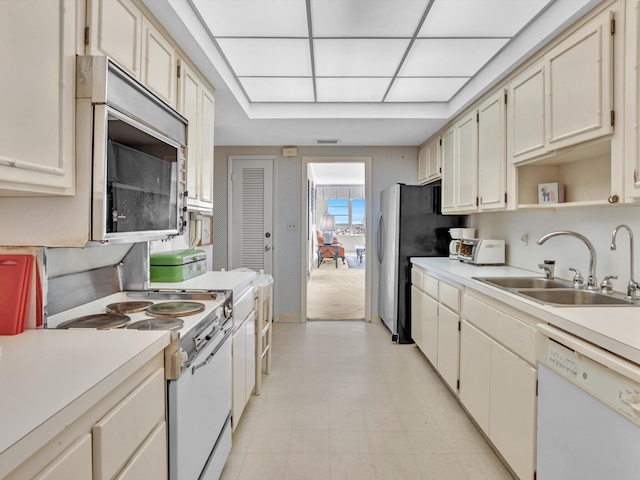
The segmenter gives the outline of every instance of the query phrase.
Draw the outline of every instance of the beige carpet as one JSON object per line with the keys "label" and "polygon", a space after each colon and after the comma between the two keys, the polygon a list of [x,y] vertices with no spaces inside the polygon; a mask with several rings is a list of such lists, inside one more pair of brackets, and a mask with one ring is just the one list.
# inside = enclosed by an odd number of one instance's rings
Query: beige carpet
{"label": "beige carpet", "polygon": [[365,286],[365,269],[350,269],[347,264],[339,261],[337,270],[332,259],[325,259],[319,268],[314,264],[307,287],[307,320],[364,320]]}

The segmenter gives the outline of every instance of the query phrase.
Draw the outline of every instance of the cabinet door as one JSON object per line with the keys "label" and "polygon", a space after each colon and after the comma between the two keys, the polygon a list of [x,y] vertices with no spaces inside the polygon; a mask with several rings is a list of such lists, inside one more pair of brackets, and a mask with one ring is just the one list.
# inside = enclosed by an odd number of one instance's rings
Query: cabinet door
{"label": "cabinet door", "polygon": [[256,320],[256,316],[254,311],[249,317],[247,321],[245,334],[246,338],[246,362],[245,369],[246,367],[245,378],[245,404],[249,399],[254,389],[256,376],[256,330],[255,326]]}
{"label": "cabinet door", "polygon": [[198,201],[198,182],[200,166],[200,135],[199,120],[201,115],[200,108],[201,83],[199,78],[196,74],[185,62],[180,61],[180,75],[178,105],[178,109],[183,116],[188,120],[187,153],[187,184],[186,188],[188,205]]}
{"label": "cabinet door", "polygon": [[92,478],[92,453],[91,434],[84,435],[75,442],[32,480],[82,480]]}
{"label": "cabinet door", "polygon": [[437,367],[440,374],[443,378],[454,391],[457,391],[457,384],[459,377],[459,340],[460,334],[459,330],[460,316],[440,303],[438,314],[438,356]]}
{"label": "cabinet door", "polygon": [[489,435],[490,393],[491,365],[491,346],[493,342],[485,335],[464,320],[461,326],[460,349],[460,383],[459,394],[462,402],[477,423],[485,433]]}
{"label": "cabinet door", "polygon": [[612,55],[611,12],[607,11],[577,31],[553,49],[546,55],[548,100],[547,107],[547,127],[549,147],[553,150],[597,138],[612,133],[611,117],[612,103]]}
{"label": "cabinet door", "polygon": [[138,480],[143,479],[166,480],[168,475],[167,436],[166,422],[162,421],[154,430],[139,448],[122,472],[116,478],[116,480]]}
{"label": "cabinet door", "polygon": [[431,181],[441,177],[441,137],[438,136],[426,146],[426,172],[427,180]]}
{"label": "cabinet door", "polygon": [[536,392],[537,371],[501,346],[492,341],[491,350],[491,395],[489,437],[520,479],[529,480],[534,478],[535,460],[536,414],[537,399]]}
{"label": "cabinet door", "polygon": [[456,132],[455,128],[452,128],[443,134],[442,139],[442,188],[441,192],[442,198],[442,212],[450,211],[451,212],[455,210],[455,183],[456,179],[455,166],[455,154],[456,144],[455,140]]}
{"label": "cabinet door", "polygon": [[151,90],[171,106],[176,107],[176,93],[177,67],[176,52],[173,46],[148,19],[143,18],[142,55],[141,77],[142,82]]}
{"label": "cabinet door", "polygon": [[510,161],[514,163],[533,157],[544,151],[545,147],[545,68],[542,60],[533,65],[511,80],[509,90],[508,103],[510,115],[509,124],[511,135],[511,150]]}
{"label": "cabinet door", "polygon": [[244,324],[233,333],[232,342],[232,419],[233,431],[237,427],[244,409],[246,403],[245,398],[245,390],[246,386],[245,382],[246,368],[246,324]]}
{"label": "cabinet door", "polygon": [[91,55],[107,55],[131,75],[140,80],[141,61],[142,23],[143,15],[139,8],[130,0],[88,0],[88,11],[90,40],[87,53]]}
{"label": "cabinet door", "polygon": [[479,207],[482,210],[506,208],[506,107],[504,90],[500,89],[478,107],[479,122],[478,127],[478,183]]}
{"label": "cabinet door", "polygon": [[473,211],[477,210],[478,199],[477,190],[477,127],[476,112],[475,110],[460,119],[456,126],[455,176],[454,176],[456,197],[455,202],[456,211]]}
{"label": "cabinet door", "polygon": [[422,296],[424,295],[419,289],[412,285],[411,288],[411,331],[412,339],[421,350],[424,350],[422,326]]}
{"label": "cabinet door", "polygon": [[213,93],[203,87],[202,92],[201,110],[202,115],[200,139],[201,137],[201,161],[200,194],[201,206],[212,211],[213,205],[214,143],[214,98]]}
{"label": "cabinet door", "polygon": [[49,1],[25,0],[0,2],[0,18],[5,19],[2,23],[2,40],[0,44],[0,55],[3,73],[0,94],[0,189],[0,196],[25,195],[75,195],[75,166],[74,149],[75,127],[75,55],[76,3],[70,0]]}
{"label": "cabinet door", "polygon": [[422,336],[424,347],[422,351],[434,366],[437,366],[438,344],[438,302],[432,298],[426,295],[422,295]]}
{"label": "cabinet door", "polygon": [[420,148],[418,152],[418,182],[422,184],[425,183],[428,177],[427,170],[427,146],[423,146],[425,147]]}

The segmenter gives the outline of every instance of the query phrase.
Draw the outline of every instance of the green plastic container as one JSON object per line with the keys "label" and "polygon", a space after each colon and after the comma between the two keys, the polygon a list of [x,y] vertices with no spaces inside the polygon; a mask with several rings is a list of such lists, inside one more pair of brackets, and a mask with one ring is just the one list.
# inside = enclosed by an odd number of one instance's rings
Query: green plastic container
{"label": "green plastic container", "polygon": [[202,250],[181,250],[152,254],[150,257],[150,280],[153,282],[180,282],[204,274],[206,270],[206,253]]}

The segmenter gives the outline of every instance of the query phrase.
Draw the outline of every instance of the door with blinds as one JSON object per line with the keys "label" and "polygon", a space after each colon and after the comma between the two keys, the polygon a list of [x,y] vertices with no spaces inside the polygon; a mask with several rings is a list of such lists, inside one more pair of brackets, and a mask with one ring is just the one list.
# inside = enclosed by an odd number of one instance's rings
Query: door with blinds
{"label": "door with blinds", "polygon": [[229,243],[229,249],[230,269],[244,267],[258,271],[263,270],[268,274],[273,274],[273,169],[274,157],[230,157],[229,167],[230,177],[230,197],[229,230],[230,234]]}

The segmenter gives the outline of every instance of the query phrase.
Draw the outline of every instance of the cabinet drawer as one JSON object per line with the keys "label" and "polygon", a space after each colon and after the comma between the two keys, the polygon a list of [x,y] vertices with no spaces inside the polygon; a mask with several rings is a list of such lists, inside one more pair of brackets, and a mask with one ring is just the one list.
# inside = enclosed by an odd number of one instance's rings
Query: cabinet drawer
{"label": "cabinet drawer", "polygon": [[423,290],[423,274],[415,269],[416,268],[412,268],[411,273],[411,283],[417,288],[421,290]]}
{"label": "cabinet drawer", "polygon": [[145,441],[122,472],[117,478],[117,480],[134,480],[145,479],[166,480],[168,471],[167,452],[167,443],[166,422],[162,421]]}
{"label": "cabinet drawer", "polygon": [[460,312],[460,291],[458,288],[441,281],[439,287],[439,301],[448,307],[455,312],[458,313]]}
{"label": "cabinet drawer", "polygon": [[254,307],[254,293],[253,286],[244,292],[236,301],[234,298],[233,307],[233,322],[234,326],[240,325],[250,314]]}
{"label": "cabinet drawer", "polygon": [[81,437],[33,479],[35,480],[83,480],[91,477],[92,473],[91,442],[91,435],[87,434]]}
{"label": "cabinet drawer", "polygon": [[423,290],[432,297],[437,300],[438,298],[439,289],[438,287],[439,281],[435,278],[425,274],[424,279]]}
{"label": "cabinet drawer", "polygon": [[166,390],[163,369],[158,369],[93,427],[93,444],[94,480],[111,479],[119,472],[157,424],[164,419]]}
{"label": "cabinet drawer", "polygon": [[536,360],[535,351],[535,328],[520,321],[514,317],[510,316],[472,297],[465,295],[463,315],[469,322],[492,337],[531,364],[535,365]]}

